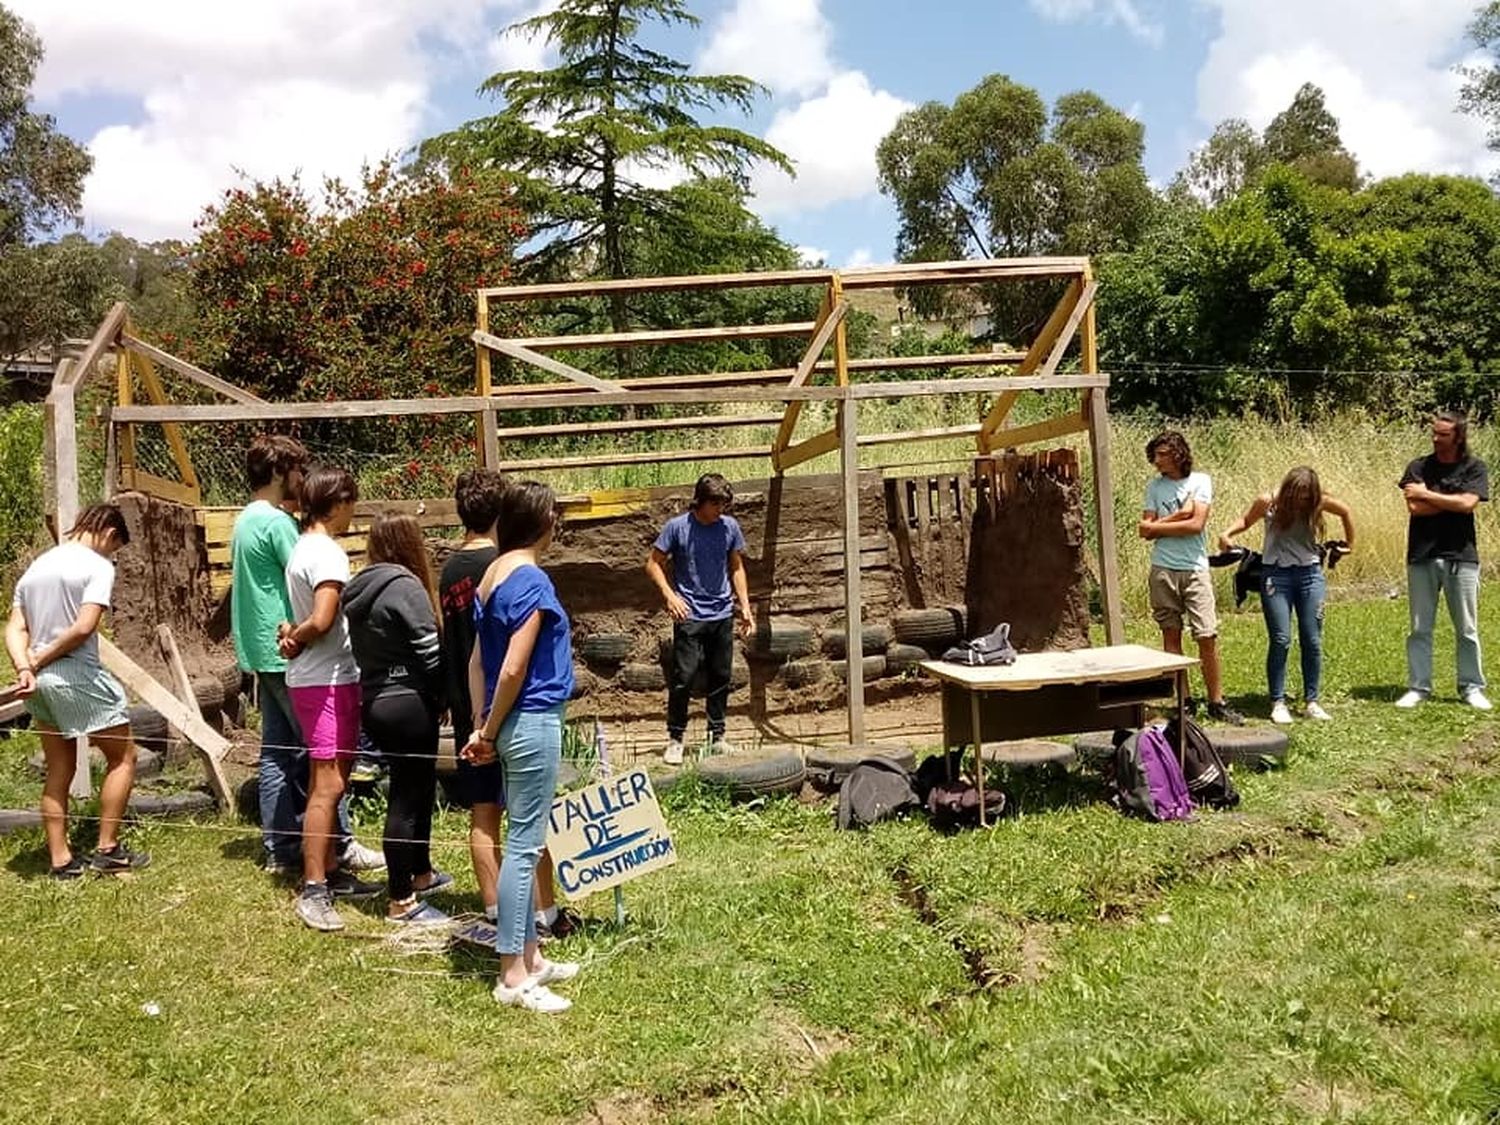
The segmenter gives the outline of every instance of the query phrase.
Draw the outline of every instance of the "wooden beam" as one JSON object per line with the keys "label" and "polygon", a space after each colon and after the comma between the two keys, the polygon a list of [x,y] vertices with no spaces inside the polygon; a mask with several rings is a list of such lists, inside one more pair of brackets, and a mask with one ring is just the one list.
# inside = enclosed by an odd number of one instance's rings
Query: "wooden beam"
{"label": "wooden beam", "polygon": [[779,456],[773,454],[773,463],[779,472],[838,449],[840,441],[837,427],[812,436],[779,452]]}
{"label": "wooden beam", "polygon": [[[194,503],[201,501],[201,491],[196,473],[178,423],[163,423],[163,431],[182,479],[182,483],[198,495]],[[149,357],[139,356],[139,375],[149,398],[157,405],[166,405],[169,401]],[[256,404],[240,404],[242,407]]]}
{"label": "wooden beam", "polygon": [[771,451],[769,446],[751,448],[675,450],[640,453],[622,453],[515,460],[498,462],[497,468],[502,471],[512,472],[679,462],[758,459],[769,458]]}
{"label": "wooden beam", "polygon": [[503,340],[488,333],[475,330],[471,337],[475,343],[487,349],[499,352],[513,359],[535,366],[585,387],[598,391],[618,391],[618,386],[573,366],[541,354],[529,346],[510,340]]}
{"label": "wooden beam", "polygon": [[601,333],[570,336],[536,337],[520,339],[513,341],[537,351],[602,347],[625,347],[740,339],[760,339],[807,335],[816,330],[816,321],[748,325],[719,326],[694,328]]}
{"label": "wooden beam", "polygon": [[195,507],[201,503],[201,490],[136,468],[127,471],[122,468],[120,475],[120,488],[126,491],[138,491],[176,503]]}
{"label": "wooden beam", "polygon": [[[844,386],[849,385],[849,361],[845,318],[841,314],[834,338],[834,372],[837,385]],[[830,282],[829,295],[830,302],[837,307],[845,306],[841,277],[836,273]]]}
{"label": "wooden beam", "polygon": [[998,431],[988,436],[991,450],[1019,446],[1023,444],[1047,440],[1088,429],[1088,422],[1080,410],[1028,425]]}
{"label": "wooden beam", "polygon": [[197,703],[191,681],[177,646],[170,625],[162,622],[157,628],[157,641],[163,657],[171,671],[176,692],[178,699],[190,708],[197,708]]}
{"label": "wooden beam", "polygon": [[[1042,364],[1052,348],[1083,292],[1083,282],[1081,277],[1069,286],[1032,343],[1017,369],[1017,376],[1031,376]],[[988,442],[988,435],[1000,428],[1019,397],[1020,387],[1000,393],[984,420],[977,445],[982,453],[989,453],[992,448]]]}
{"label": "wooden beam", "polygon": [[487,468],[492,468],[498,464],[500,457],[500,448],[496,415],[493,410],[486,409],[479,414],[481,464]]}
{"label": "wooden beam", "polygon": [[77,387],[82,386],[92,377],[93,369],[103,355],[114,346],[127,320],[128,310],[124,302],[116,302],[105,315],[85,349],[71,365],[65,378],[70,386]]}
{"label": "wooden beam", "polygon": [[859,472],[857,438],[857,403],[850,398],[839,402],[836,429],[841,461],[841,486],[843,505],[844,569],[844,600],[846,643],[846,678],[849,742],[855,747],[865,742],[862,623],[862,594],[860,565],[859,490]]}
{"label": "wooden beam", "polygon": [[504,302],[569,297],[598,296],[615,293],[637,293],[693,290],[712,291],[728,289],[792,285],[826,285],[834,272],[827,269],[751,272],[699,275],[684,275],[604,281],[558,283],[484,288],[477,291],[480,297]]}
{"label": "wooden beam", "polygon": [[198,750],[203,760],[206,776],[222,810],[232,807],[232,793],[223,772],[221,763],[230,746],[227,740],[207,725],[195,707],[187,707],[168,689],[137,664],[106,637],[100,636],[98,640],[100,657],[104,665],[130,691],[165,717],[170,724],[177,727]]}
{"label": "wooden beam", "polygon": [[1037,373],[1043,376],[1049,376],[1055,373],[1068,346],[1071,342],[1085,316],[1092,307],[1097,288],[1097,282],[1089,280],[1084,283],[1078,300],[1070,312],[1068,317],[1050,351],[1046,361]]}
{"label": "wooden beam", "polygon": [[502,439],[532,438],[556,436],[586,437],[606,433],[626,433],[686,429],[703,429],[766,426],[780,423],[782,414],[758,414],[754,415],[706,415],[681,417],[600,422],[595,421],[502,428],[497,431],[497,436]]}
{"label": "wooden beam", "polygon": [[1097,549],[1100,571],[1101,599],[1105,617],[1106,640],[1112,645],[1125,643],[1120,593],[1113,492],[1110,459],[1110,435],[1105,393],[1102,388],[1084,392],[1084,411],[1087,415],[1093,470],[1094,503],[1096,514]]}
{"label": "wooden beam", "polygon": [[[490,394],[492,390],[490,355],[484,347],[477,347],[476,352],[476,394],[482,397]],[[481,289],[477,296],[476,323],[476,333],[490,336],[489,311],[489,302],[487,292]]]}
{"label": "wooden beam", "polygon": [[[1049,378],[1012,376],[984,378],[858,383],[846,387],[816,386],[727,387],[695,389],[669,389],[650,392],[618,391],[602,392],[587,396],[589,406],[625,406],[722,403],[760,403],[771,402],[923,397],[953,394],[996,393],[1007,390],[1077,390],[1108,386],[1109,376],[1102,373],[1089,375],[1054,375]],[[281,421],[299,419],[336,419],[477,413],[488,405],[497,410],[531,410],[579,406],[577,395],[553,394],[519,394],[502,399],[467,396],[450,398],[288,403],[270,403],[259,406],[224,404],[121,407],[114,414],[119,421],[144,422],[176,421],[185,423]]]}
{"label": "wooden beam", "polygon": [[922,441],[976,435],[980,429],[980,423],[972,423],[963,425],[916,430],[860,435],[857,444],[862,447],[889,444],[895,444],[908,441]]}
{"label": "wooden beam", "polygon": [[[1080,332],[1080,370],[1084,373],[1093,373],[1098,371],[1097,343],[1096,304],[1090,301]],[[1086,265],[1083,277],[1086,286],[1094,280],[1091,265]]]}
{"label": "wooden beam", "polygon": [[[848,311],[848,305],[841,301],[833,304],[831,292],[825,303],[828,313],[822,317],[810,343],[787,385],[798,387],[806,383],[823,351],[840,328]],[[785,467],[780,456],[786,451],[802,409],[800,401],[788,402],[773,444],[772,463],[778,474]]]}
{"label": "wooden beam", "polygon": [[59,540],[75,523],[80,512],[79,475],[74,390],[72,383],[57,378],[44,403],[45,443],[50,454],[46,462],[48,469],[48,506],[56,520],[55,533]]}
{"label": "wooden beam", "polygon": [[[118,462],[116,484],[126,474],[134,471],[136,464],[136,428],[132,425],[118,426],[110,419],[109,432],[117,435]],[[121,349],[117,361],[117,405],[128,406],[134,402],[132,365],[129,352]]]}
{"label": "wooden beam", "polygon": [[127,333],[120,337],[124,349],[165,367],[193,382],[237,402],[248,404],[261,403],[265,400],[196,366]]}

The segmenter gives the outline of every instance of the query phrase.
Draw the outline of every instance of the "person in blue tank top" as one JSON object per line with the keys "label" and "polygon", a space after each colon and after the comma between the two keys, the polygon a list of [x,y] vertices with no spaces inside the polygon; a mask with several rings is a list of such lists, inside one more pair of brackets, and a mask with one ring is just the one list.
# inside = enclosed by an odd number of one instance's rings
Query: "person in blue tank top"
{"label": "person in blue tank top", "polygon": [[710,472],[697,480],[690,509],[668,520],[654,543],[644,568],[660,592],[674,626],[667,713],[668,738],[663,759],[670,764],[682,763],[689,704],[693,682],[700,666],[704,667],[710,753],[732,752],[725,738],[726,711],[731,681],[736,610],[742,630],[747,636],[753,628],[744,558],[745,540],[738,522],[726,512],[733,499],[733,490],[723,476]]}
{"label": "person in blue tank top", "polygon": [[493,996],[503,1004],[546,1013],[565,1011],[571,1004],[547,986],[573,978],[580,971],[577,962],[551,962],[541,957],[532,902],[536,869],[544,844],[561,755],[564,709],[574,687],[570,624],[551,581],[537,561],[552,543],[560,511],[549,486],[528,480],[506,490],[500,500],[496,530],[498,555],[481,580],[473,605],[477,643],[470,661],[470,694],[475,710],[472,734],[460,753],[477,766],[499,757],[503,768],[508,825],[497,890],[497,951],[502,965]]}

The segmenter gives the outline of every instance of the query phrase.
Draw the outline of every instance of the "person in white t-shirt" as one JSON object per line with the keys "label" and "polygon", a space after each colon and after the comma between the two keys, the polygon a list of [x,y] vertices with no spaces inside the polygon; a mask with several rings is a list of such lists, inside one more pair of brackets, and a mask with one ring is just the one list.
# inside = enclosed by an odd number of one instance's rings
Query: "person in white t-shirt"
{"label": "person in white t-shirt", "polygon": [[[60,543],[33,561],[17,584],[6,632],[7,651],[18,676],[18,688],[41,736],[46,768],[41,810],[53,879],[75,879],[89,868],[104,874],[147,867],[150,855],[128,849],[117,840],[119,827],[134,780],[136,753],[128,724],[125,693],[100,660],[97,630],[111,599],[114,576],[113,555],[131,539],[122,511],[109,503],[88,507]],[[87,863],[71,851],[67,836],[68,787],[75,768],[76,740],[83,735],[105,755],[106,774],[100,791],[98,849]]]}
{"label": "person in white t-shirt", "polygon": [[302,490],[303,531],[285,566],[287,591],[294,620],[280,629],[279,650],[288,661],[285,674],[288,694],[309,755],[309,789],[303,824],[303,883],[295,906],[299,917],[311,928],[327,931],[342,929],[343,923],[334,907],[327,874],[334,868],[335,812],[343,794],[358,743],[361,702],[359,676],[340,599],[351,573],[348,557],[334,537],[348,531],[357,497],[357,484],[346,470],[321,466],[307,474]]}

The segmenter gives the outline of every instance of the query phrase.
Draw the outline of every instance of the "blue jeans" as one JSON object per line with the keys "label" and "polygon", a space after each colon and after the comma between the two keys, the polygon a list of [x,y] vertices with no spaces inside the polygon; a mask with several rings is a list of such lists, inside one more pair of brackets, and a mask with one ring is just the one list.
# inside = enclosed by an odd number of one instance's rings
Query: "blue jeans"
{"label": "blue jeans", "polygon": [[1266,667],[1269,696],[1273,703],[1286,699],[1286,672],[1291,645],[1291,617],[1294,612],[1297,619],[1300,660],[1305,701],[1312,702],[1319,698],[1322,667],[1321,637],[1326,595],[1326,578],[1319,563],[1295,567],[1268,566],[1262,572],[1261,605],[1268,632]]}
{"label": "blue jeans", "polygon": [[1445,597],[1455,633],[1457,662],[1457,684],[1460,695],[1485,686],[1477,622],[1479,567],[1477,563],[1437,559],[1408,565],[1410,632],[1407,641],[1408,688],[1430,695],[1432,689],[1433,635],[1439,593]]}
{"label": "blue jeans", "polygon": [[[308,756],[291,705],[284,673],[257,672],[257,700],[262,718],[258,778],[258,789],[263,845],[267,857],[295,871],[301,870],[302,861],[302,822],[307,800],[308,776]],[[339,803],[337,816],[338,852],[342,853],[352,838],[346,798]]]}
{"label": "blue jeans", "polygon": [[536,865],[546,842],[551,807],[556,786],[561,753],[564,707],[560,705],[547,711],[512,711],[502,723],[497,741],[497,754],[503,766],[508,825],[497,889],[498,910],[496,948],[501,955],[521,955],[526,944],[537,940],[533,898]]}

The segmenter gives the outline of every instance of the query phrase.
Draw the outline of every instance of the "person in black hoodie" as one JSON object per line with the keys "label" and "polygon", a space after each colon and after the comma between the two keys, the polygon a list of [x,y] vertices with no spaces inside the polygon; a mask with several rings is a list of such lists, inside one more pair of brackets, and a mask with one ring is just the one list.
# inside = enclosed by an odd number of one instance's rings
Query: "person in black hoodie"
{"label": "person in black hoodie", "polygon": [[438,731],[444,691],[431,571],[419,523],[409,515],[377,517],[368,536],[368,565],[351,578],[342,594],[355,660],[361,670],[362,724],[390,763],[390,789],[383,843],[387,864],[390,922],[443,926],[450,918],[421,899],[453,883],[452,876],[432,868],[429,845],[435,796]]}

